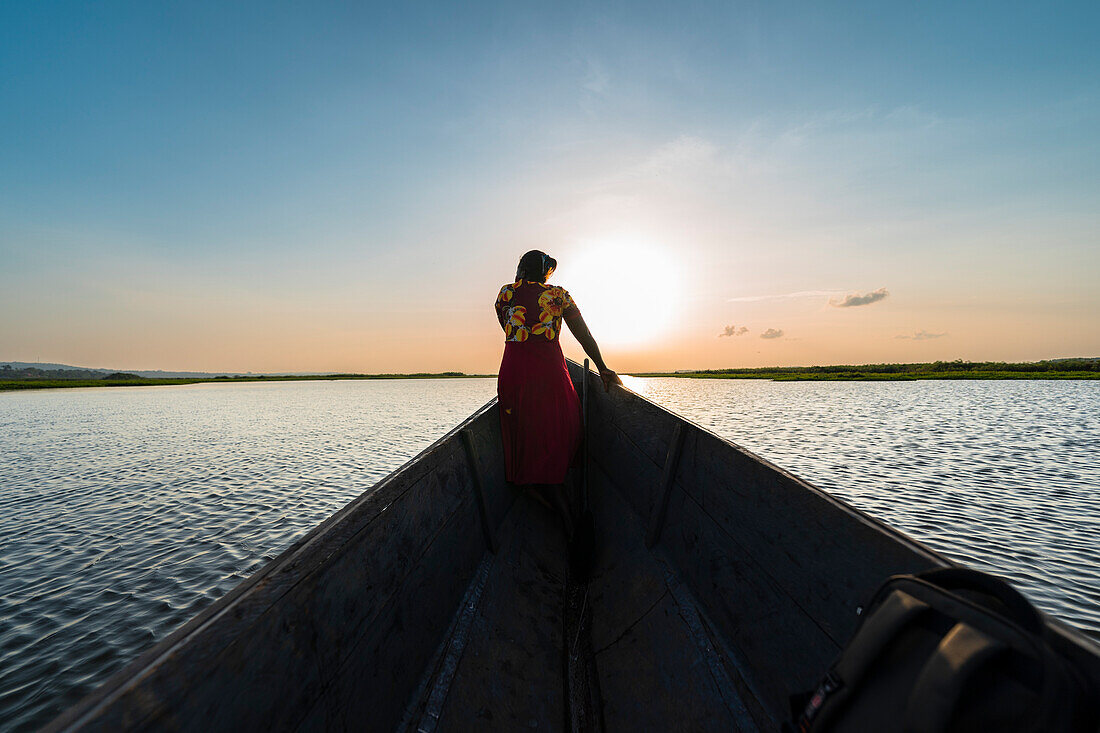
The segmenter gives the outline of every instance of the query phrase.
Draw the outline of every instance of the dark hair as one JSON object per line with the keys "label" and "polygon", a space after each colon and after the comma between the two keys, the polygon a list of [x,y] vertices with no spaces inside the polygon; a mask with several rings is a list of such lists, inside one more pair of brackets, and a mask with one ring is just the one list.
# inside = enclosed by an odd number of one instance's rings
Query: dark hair
{"label": "dark hair", "polygon": [[516,281],[525,280],[540,282],[544,282],[551,271],[556,269],[557,261],[545,253],[539,250],[531,250],[521,257],[516,274]]}

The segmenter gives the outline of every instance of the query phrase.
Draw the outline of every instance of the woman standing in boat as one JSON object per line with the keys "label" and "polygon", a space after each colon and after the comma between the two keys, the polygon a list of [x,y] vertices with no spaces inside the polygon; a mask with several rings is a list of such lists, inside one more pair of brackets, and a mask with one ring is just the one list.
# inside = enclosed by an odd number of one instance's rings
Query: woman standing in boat
{"label": "woman standing in boat", "polygon": [[503,286],[496,299],[495,309],[505,336],[505,347],[498,378],[498,393],[507,481],[544,491],[562,514],[567,534],[573,533],[573,514],[564,487],[566,472],[580,443],[582,430],[580,402],[568,373],[560,343],[561,324],[563,320],[596,366],[606,389],[612,384],[623,384],[615,372],[607,368],[577,306],[564,288],[545,283],[558,264],[555,259],[538,250],[531,250],[521,257],[514,282]]}

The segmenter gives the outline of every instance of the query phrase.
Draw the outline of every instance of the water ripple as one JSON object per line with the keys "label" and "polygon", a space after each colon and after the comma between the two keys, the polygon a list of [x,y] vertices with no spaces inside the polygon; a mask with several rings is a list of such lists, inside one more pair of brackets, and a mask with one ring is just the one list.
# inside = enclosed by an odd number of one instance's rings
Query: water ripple
{"label": "water ripple", "polygon": [[1005,576],[1041,607],[1100,639],[1100,454],[1100,382],[785,382],[656,378],[639,380],[638,388],[649,398],[785,468],[957,560]]}
{"label": "water ripple", "polygon": [[80,698],[117,669],[239,583],[305,533],[468,416],[495,393],[495,380],[320,382],[48,391],[0,395],[0,567],[0,729],[34,729]]}
{"label": "water ripple", "polygon": [[[311,382],[0,393],[0,594],[0,729],[33,729],[87,693],[117,669],[221,596],[299,537],[459,422],[494,394],[494,380]],[[1100,384],[1083,382],[778,383],[742,380],[631,379],[653,399],[807,479],[962,562],[999,572],[1018,585],[1040,606],[1100,637],[1100,460]]]}

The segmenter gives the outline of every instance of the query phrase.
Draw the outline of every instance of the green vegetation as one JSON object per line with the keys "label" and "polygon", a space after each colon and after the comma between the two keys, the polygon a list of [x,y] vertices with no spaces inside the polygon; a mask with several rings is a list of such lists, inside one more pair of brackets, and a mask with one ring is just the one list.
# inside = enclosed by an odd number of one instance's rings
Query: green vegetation
{"label": "green vegetation", "polygon": [[[1100,358],[1076,358],[1023,363],[943,361],[929,363],[848,365],[793,367],[739,368],[672,372],[633,373],[640,377],[674,377],[708,379],[768,379],[778,381],[896,381],[930,379],[1058,379],[1100,379]],[[120,372],[104,375],[78,370],[53,370],[48,376],[35,369],[24,370],[16,377],[16,370],[0,369],[0,391],[69,387],[151,386],[204,383],[401,379],[490,378],[496,375],[469,375],[461,372],[303,375],[275,376],[247,375],[207,377],[151,378]]]}
{"label": "green vegetation", "polygon": [[469,375],[459,372],[444,372],[438,373],[382,374],[341,374],[319,375],[269,376],[222,376],[206,378],[148,378],[122,373],[114,373],[101,378],[91,379],[54,378],[48,379],[25,378],[19,379],[0,379],[0,391],[30,389],[85,387],[144,386],[179,385],[201,383],[302,381],[341,380],[420,379],[475,377],[479,378],[493,377],[497,375]]}
{"label": "green vegetation", "polygon": [[705,370],[667,373],[643,373],[634,376],[655,376],[722,379],[769,379],[777,381],[840,381],[863,380],[867,381],[937,379],[1100,379],[1100,358],[1075,358],[1022,363],[950,361],[940,361],[928,363],[847,365],[796,367],[775,367]]}

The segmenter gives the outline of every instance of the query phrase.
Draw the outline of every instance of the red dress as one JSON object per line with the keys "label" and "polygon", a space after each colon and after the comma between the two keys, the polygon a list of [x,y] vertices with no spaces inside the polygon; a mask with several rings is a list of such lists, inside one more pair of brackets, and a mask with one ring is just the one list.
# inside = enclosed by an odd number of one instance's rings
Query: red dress
{"label": "red dress", "polygon": [[497,315],[506,337],[505,347],[498,378],[499,409],[507,480],[516,484],[555,484],[564,482],[567,470],[580,443],[582,428],[580,402],[568,373],[559,339],[563,319],[571,320],[581,314],[564,288],[528,281],[520,281],[502,287],[495,304]]}

